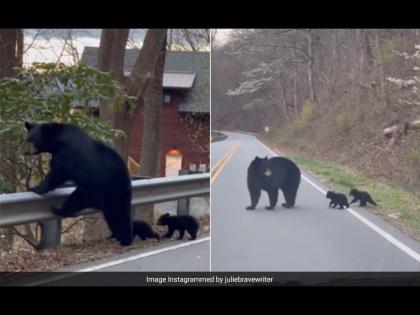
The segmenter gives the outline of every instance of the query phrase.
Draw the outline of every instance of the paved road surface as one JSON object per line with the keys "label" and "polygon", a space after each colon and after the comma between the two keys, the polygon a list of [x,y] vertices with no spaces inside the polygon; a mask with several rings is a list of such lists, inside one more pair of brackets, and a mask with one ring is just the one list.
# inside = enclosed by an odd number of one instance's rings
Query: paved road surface
{"label": "paved road surface", "polygon": [[263,209],[269,203],[267,194],[263,191],[256,211],[244,210],[250,203],[246,182],[247,167],[255,156],[273,156],[273,153],[253,136],[234,133],[228,133],[229,137],[224,141],[213,143],[211,149],[213,166],[232,148],[237,147],[236,151],[230,153],[231,158],[223,163],[220,172],[212,177],[211,210],[212,241],[211,246],[211,271],[420,271],[420,244],[402,233],[366,210],[356,206],[351,210],[344,211],[328,208],[328,201],[320,190],[329,189],[303,172],[304,177],[312,181],[318,189],[303,178],[298,193],[296,208],[290,209],[281,208],[283,198],[280,192],[278,205],[273,212]]}
{"label": "paved road surface", "polygon": [[193,241],[174,241],[166,242],[155,247],[109,257],[98,261],[80,264],[70,267],[57,270],[56,276],[54,273],[43,276],[39,279],[22,282],[28,286],[39,285],[55,286],[66,285],[139,285],[137,280],[144,276],[142,273],[115,273],[111,276],[103,277],[103,272],[183,272],[187,271],[200,272],[198,271],[206,272],[210,271],[210,239],[208,234],[200,237]]}
{"label": "paved road surface", "polygon": [[210,261],[210,241],[208,235],[193,241],[189,241],[185,240],[181,241],[176,240],[166,244],[125,254],[117,255],[100,261],[72,266],[71,268],[60,270],[61,271],[109,271],[145,271],[149,272],[158,271],[209,271]]}

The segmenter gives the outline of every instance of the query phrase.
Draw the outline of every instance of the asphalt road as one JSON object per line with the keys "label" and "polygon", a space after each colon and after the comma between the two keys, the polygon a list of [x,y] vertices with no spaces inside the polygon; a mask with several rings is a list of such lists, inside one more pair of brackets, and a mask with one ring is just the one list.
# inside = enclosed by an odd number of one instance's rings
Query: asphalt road
{"label": "asphalt road", "polygon": [[[256,210],[250,211],[244,209],[251,203],[246,183],[247,168],[255,156],[273,156],[274,154],[253,136],[234,133],[228,133],[228,139],[211,144],[212,164],[222,166],[212,176],[211,209],[211,271],[218,271],[420,271],[420,244],[366,210],[355,206],[348,210],[328,209],[329,200],[325,198],[323,191],[329,190],[326,186],[304,172],[296,202],[296,207],[292,209],[282,208],[283,197],[280,192],[278,206],[272,211],[263,209],[269,203],[267,194],[263,191]],[[227,152],[229,157],[220,163]],[[228,151],[236,147],[237,151]]]}
{"label": "asphalt road", "polygon": [[[91,262],[84,263],[61,269],[54,272],[37,275],[33,280],[29,279],[23,279],[18,285],[34,286],[89,285],[144,285],[143,279],[145,274],[157,272],[206,272],[210,271],[210,237],[207,233],[193,241],[181,240],[182,241],[174,240],[153,247],[114,256]],[[110,273],[106,276],[100,276],[105,273]]]}
{"label": "asphalt road", "polygon": [[99,271],[103,272],[116,271],[155,272],[162,271],[171,271],[175,272],[190,271],[209,271],[210,260],[210,241],[208,235],[200,238],[195,241],[189,241],[185,239],[181,241],[175,240],[165,244],[160,245],[150,248],[110,257],[102,260],[73,266],[59,271]]}

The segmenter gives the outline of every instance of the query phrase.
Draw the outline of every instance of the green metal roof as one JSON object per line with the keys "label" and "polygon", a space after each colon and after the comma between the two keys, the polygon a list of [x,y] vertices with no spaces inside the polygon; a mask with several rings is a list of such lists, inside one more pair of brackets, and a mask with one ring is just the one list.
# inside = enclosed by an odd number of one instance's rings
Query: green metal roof
{"label": "green metal roof", "polygon": [[[196,75],[194,82],[191,89],[186,90],[184,101],[180,105],[179,111],[184,112],[210,113],[209,85],[210,69],[210,56],[209,52],[177,51],[167,51],[166,54],[164,73],[195,73]],[[96,67],[98,47],[85,47],[81,59],[81,63],[92,67]],[[138,49],[127,49],[125,53],[124,66],[124,72],[130,72],[134,64],[140,50]]]}

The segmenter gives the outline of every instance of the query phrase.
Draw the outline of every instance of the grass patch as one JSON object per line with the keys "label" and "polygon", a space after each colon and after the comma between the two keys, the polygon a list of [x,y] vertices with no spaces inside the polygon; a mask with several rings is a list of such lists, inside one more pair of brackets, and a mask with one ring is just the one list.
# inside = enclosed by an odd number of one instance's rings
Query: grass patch
{"label": "grass patch", "polygon": [[210,137],[211,142],[216,142],[221,141],[227,138],[228,137],[224,134],[219,132],[212,131],[211,134],[211,139]]}
{"label": "grass patch", "polygon": [[288,156],[299,165],[309,170],[323,179],[337,192],[341,192],[347,195],[352,187],[367,191],[371,194],[374,200],[378,203],[378,207],[369,207],[369,210],[379,215],[389,222],[394,223],[401,229],[420,241],[420,195],[415,194],[400,187],[387,185],[381,183],[377,183],[374,179],[369,178],[354,170],[346,168],[342,166],[315,160],[308,159],[299,155]]}

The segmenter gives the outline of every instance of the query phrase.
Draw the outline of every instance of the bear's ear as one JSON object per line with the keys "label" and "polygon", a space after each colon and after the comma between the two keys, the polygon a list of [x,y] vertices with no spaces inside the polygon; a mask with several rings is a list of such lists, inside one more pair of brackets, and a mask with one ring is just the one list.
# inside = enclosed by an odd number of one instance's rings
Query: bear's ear
{"label": "bear's ear", "polygon": [[27,130],[28,131],[29,131],[35,127],[35,124],[33,124],[29,122],[25,122],[25,127]]}
{"label": "bear's ear", "polygon": [[167,217],[171,215],[168,213],[166,213],[165,212],[164,217]]}
{"label": "bear's ear", "polygon": [[257,155],[254,160],[260,160],[260,159]]}
{"label": "bear's ear", "polygon": [[265,156],[264,160],[267,160],[268,158],[268,156]]}

